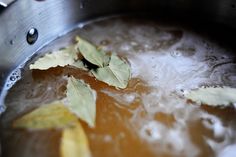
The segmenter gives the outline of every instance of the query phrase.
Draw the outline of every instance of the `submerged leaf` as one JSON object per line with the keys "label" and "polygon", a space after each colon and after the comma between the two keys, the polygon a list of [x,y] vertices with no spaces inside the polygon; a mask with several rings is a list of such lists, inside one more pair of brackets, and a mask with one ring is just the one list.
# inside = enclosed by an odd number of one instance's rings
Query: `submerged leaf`
{"label": "submerged leaf", "polygon": [[109,61],[109,56],[105,55],[107,54],[101,50],[99,50],[93,45],[87,41],[83,39],[78,36],[77,35],[76,39],[78,43],[77,42],[77,46],[80,52],[86,60],[95,65],[100,66],[98,67],[103,67],[107,65]]}
{"label": "submerged leaf", "polygon": [[224,105],[225,106],[235,103],[236,103],[236,90],[235,88],[225,87],[215,87],[202,88],[202,87],[196,90],[193,90],[186,94],[185,97],[193,101],[194,102],[205,104],[212,106]]}
{"label": "submerged leaf", "polygon": [[60,149],[61,157],[90,157],[91,155],[89,147],[88,140],[84,131],[82,127],[79,122],[73,127],[67,128],[64,130],[63,130],[61,143],[60,145]]}
{"label": "submerged leaf", "polygon": [[95,126],[96,108],[96,92],[90,88],[91,87],[80,80],[75,79],[74,77],[70,77],[68,81],[67,88],[67,92],[68,106],[70,110],[74,113],[82,120],[88,123],[90,127],[94,127]]}
{"label": "submerged leaf", "polygon": [[114,55],[112,55],[110,60],[109,65],[103,68],[99,68],[95,70],[92,71],[93,75],[99,80],[104,82],[112,86],[114,86],[122,89],[127,87],[129,79],[130,79],[130,67],[125,61],[121,60],[118,56]]}
{"label": "submerged leaf", "polygon": [[74,45],[73,45],[64,49],[56,51],[50,54],[44,54],[46,55],[40,58],[34,63],[30,65],[30,69],[33,69],[46,70],[50,68],[59,66],[63,67],[67,65],[71,65],[76,61],[74,60],[78,59],[77,55],[77,51]]}
{"label": "submerged leaf", "polygon": [[20,118],[14,121],[13,126],[14,127],[18,128],[37,129],[44,129],[59,128],[63,128],[77,121],[77,117],[73,114],[59,101],[56,101],[49,104],[44,105],[36,109]]}

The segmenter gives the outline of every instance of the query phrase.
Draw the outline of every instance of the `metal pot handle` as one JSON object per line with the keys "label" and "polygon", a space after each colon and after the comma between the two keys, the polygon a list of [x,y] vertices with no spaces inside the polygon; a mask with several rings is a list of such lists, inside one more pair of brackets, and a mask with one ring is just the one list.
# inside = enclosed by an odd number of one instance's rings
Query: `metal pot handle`
{"label": "metal pot handle", "polygon": [[8,6],[15,1],[17,0],[0,0],[0,6],[7,7]]}

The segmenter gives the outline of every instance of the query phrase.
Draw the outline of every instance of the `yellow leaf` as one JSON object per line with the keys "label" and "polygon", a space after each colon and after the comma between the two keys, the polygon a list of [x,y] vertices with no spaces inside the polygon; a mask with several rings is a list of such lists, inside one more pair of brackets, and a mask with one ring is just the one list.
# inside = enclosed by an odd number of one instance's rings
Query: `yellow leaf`
{"label": "yellow leaf", "polygon": [[49,104],[46,104],[36,109],[20,118],[14,121],[13,126],[13,127],[18,128],[37,129],[44,129],[59,128],[63,128],[68,126],[75,122],[77,122],[77,117],[73,114],[59,101],[56,101]]}
{"label": "yellow leaf", "polygon": [[82,127],[79,122],[76,122],[74,127],[70,127],[63,130],[61,143],[60,148],[61,157],[90,157],[91,155],[89,147],[88,140],[84,131]]}

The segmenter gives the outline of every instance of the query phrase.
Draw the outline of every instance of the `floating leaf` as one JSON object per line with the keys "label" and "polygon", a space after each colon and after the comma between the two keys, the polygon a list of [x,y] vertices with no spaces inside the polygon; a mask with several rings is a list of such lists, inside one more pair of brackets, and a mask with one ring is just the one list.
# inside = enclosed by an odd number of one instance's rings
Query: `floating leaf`
{"label": "floating leaf", "polygon": [[82,127],[79,122],[73,127],[67,128],[64,130],[63,130],[61,143],[60,145],[60,149],[61,157],[90,157],[91,155],[89,147],[88,140],[84,131]]}
{"label": "floating leaf", "polygon": [[98,67],[103,67],[107,65],[109,61],[109,56],[105,55],[107,54],[101,50],[99,50],[93,45],[87,41],[83,39],[78,36],[77,35],[76,39],[78,43],[77,42],[77,46],[80,52],[86,60],[95,65],[100,66]]}
{"label": "floating leaf", "polygon": [[60,101],[56,101],[49,104],[44,105],[36,109],[20,118],[15,121],[14,120],[13,127],[19,128],[36,129],[44,129],[59,128],[63,128],[77,121],[78,121],[76,116],[69,111]]}
{"label": "floating leaf", "polygon": [[77,51],[74,45],[70,46],[61,50],[56,51],[50,54],[44,54],[46,55],[40,58],[34,63],[30,65],[30,69],[34,69],[45,70],[50,68],[59,66],[63,67],[67,65],[72,65],[78,57],[77,55]]}
{"label": "floating leaf", "polygon": [[96,92],[90,88],[91,87],[83,82],[83,81],[75,79],[74,77],[70,77],[68,81],[67,88],[67,92],[68,106],[70,110],[74,113],[82,120],[88,123],[90,127],[94,127],[95,126],[96,108]]}
{"label": "floating leaf", "polygon": [[118,56],[114,55],[112,55],[108,66],[101,68],[95,69],[97,70],[92,70],[93,75],[99,80],[104,82],[112,86],[114,86],[122,89],[127,87],[129,79],[130,79],[130,67],[125,61],[121,60]]}
{"label": "floating leaf", "polygon": [[235,103],[236,103],[236,90],[235,88],[225,87],[210,87],[204,88],[202,87],[198,89],[190,91],[190,92],[185,95],[186,97],[194,102],[205,104],[212,106],[224,105],[225,106]]}

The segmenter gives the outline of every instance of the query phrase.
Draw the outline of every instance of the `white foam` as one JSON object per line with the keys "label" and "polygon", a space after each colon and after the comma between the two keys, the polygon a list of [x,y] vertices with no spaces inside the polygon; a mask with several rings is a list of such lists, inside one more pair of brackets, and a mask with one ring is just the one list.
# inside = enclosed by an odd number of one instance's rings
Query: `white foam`
{"label": "white foam", "polygon": [[[176,125],[175,127],[171,129],[160,123],[156,121],[150,121],[148,122],[142,126],[139,133],[141,137],[150,143],[151,143],[150,147],[155,151],[156,151],[160,153],[160,151],[167,151],[174,155],[179,155],[183,154],[190,157],[192,156],[196,156],[199,152],[198,147],[194,146],[189,137],[187,131],[187,129],[185,129]],[[156,147],[157,147],[161,148],[157,150]]]}
{"label": "white foam", "polygon": [[163,135],[162,135],[165,128],[165,126],[160,123],[159,123],[155,121],[151,121],[149,122],[143,126],[140,130],[140,136],[144,138],[145,139],[150,142],[154,142],[160,140],[161,140],[161,139]]}
{"label": "white foam", "polygon": [[182,57],[178,59],[174,58],[170,54],[160,55],[153,52],[149,52],[142,54],[131,57],[129,57],[129,62],[131,63],[132,71],[132,76],[141,78],[145,81],[151,86],[159,87],[166,90],[172,91],[176,89],[183,88],[181,89],[189,88],[193,88],[204,82],[209,78],[203,77],[208,70],[208,66],[204,63],[198,62],[192,59],[186,57]]}
{"label": "white foam", "polygon": [[137,93],[132,93],[126,94],[122,93],[114,92],[107,90],[102,90],[100,91],[110,96],[111,97],[112,97],[118,102],[123,105],[128,105],[126,106],[130,105],[134,100],[135,102],[136,97],[138,96]]}
{"label": "white foam", "polygon": [[221,121],[218,117],[211,115],[207,113],[203,113],[202,119],[203,117],[203,123],[205,126],[206,127],[209,129],[210,129],[214,132],[214,136],[217,138],[221,138],[226,136],[227,134],[227,127],[223,126],[222,122]]}
{"label": "white foam", "polygon": [[229,145],[224,148],[224,149],[220,151],[217,157],[236,157],[236,144],[232,144],[234,145]]}

